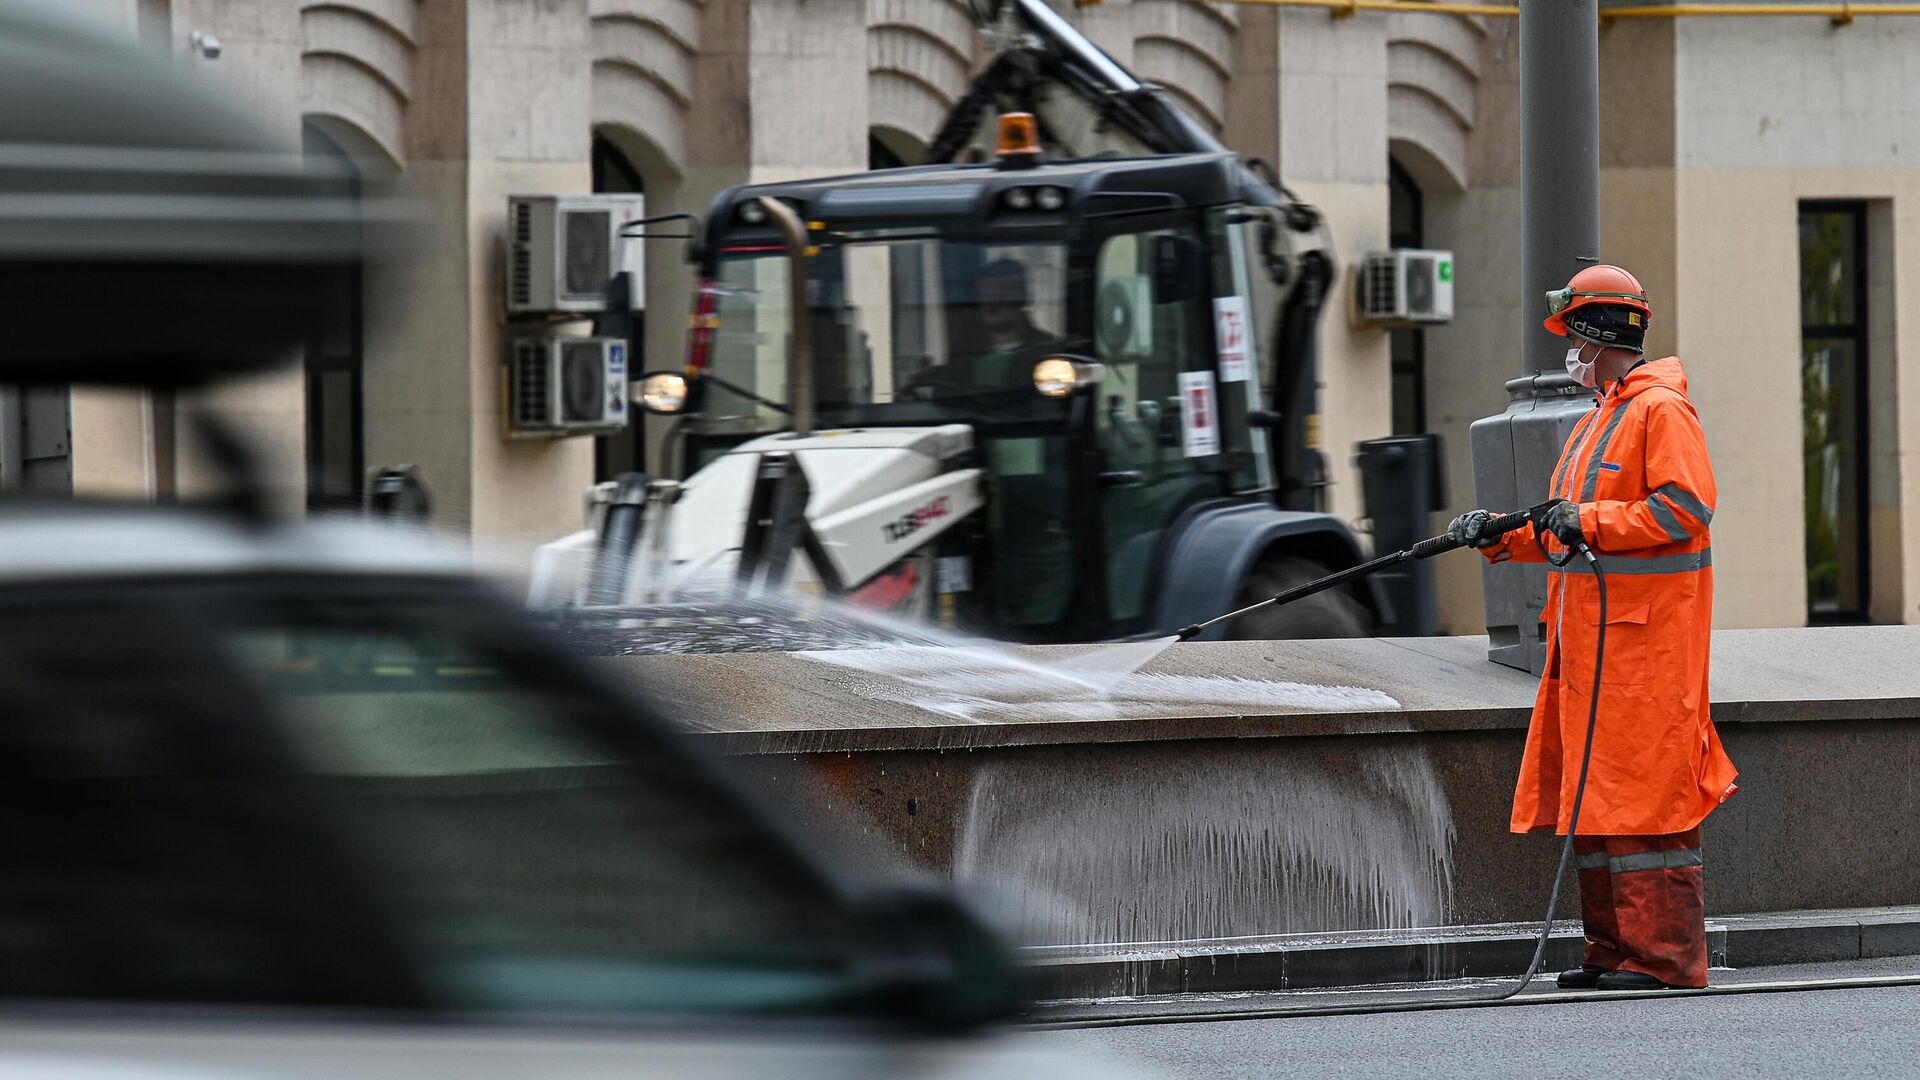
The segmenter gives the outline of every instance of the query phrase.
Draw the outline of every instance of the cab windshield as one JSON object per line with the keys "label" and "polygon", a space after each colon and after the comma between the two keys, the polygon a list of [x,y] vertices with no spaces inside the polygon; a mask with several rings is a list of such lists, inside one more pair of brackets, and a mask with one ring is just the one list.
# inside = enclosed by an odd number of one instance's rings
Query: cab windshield
{"label": "cab windshield", "polygon": [[[1066,254],[1060,244],[1002,244],[956,241],[920,235],[825,247],[807,261],[810,335],[818,416],[830,423],[885,423],[1050,415],[1059,405],[1033,390],[1032,368],[1041,358],[1064,349]],[[765,432],[785,425],[787,342],[791,324],[788,258],[782,250],[756,244],[722,249],[717,276],[716,326],[703,411],[708,426]]]}

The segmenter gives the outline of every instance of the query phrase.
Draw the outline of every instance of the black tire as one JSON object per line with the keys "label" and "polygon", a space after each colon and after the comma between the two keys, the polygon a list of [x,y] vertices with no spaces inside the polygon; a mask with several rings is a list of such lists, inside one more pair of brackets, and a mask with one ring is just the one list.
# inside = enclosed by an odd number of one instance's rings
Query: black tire
{"label": "black tire", "polygon": [[[1283,606],[1266,606],[1233,621],[1227,635],[1233,640],[1258,640],[1365,637],[1374,635],[1375,619],[1368,607],[1347,587],[1337,587]],[[1261,561],[1241,584],[1237,606],[1251,604],[1331,573],[1325,566],[1307,559],[1275,555]]]}

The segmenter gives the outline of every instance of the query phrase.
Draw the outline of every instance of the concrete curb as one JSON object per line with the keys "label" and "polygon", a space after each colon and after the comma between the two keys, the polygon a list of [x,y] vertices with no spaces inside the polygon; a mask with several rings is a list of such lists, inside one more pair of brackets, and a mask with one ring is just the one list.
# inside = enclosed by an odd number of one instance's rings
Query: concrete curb
{"label": "concrete curb", "polygon": [[[1043,1001],[1103,999],[1200,993],[1300,990],[1373,984],[1396,984],[1518,975],[1531,959],[1539,924],[1508,924],[1116,945],[1030,947],[1021,950],[1032,999]],[[1744,967],[1920,954],[1920,906],[1774,913],[1710,918],[1708,924],[1709,961],[1714,967]],[[1556,925],[1544,966],[1549,972],[1577,964],[1583,939],[1577,918]]]}

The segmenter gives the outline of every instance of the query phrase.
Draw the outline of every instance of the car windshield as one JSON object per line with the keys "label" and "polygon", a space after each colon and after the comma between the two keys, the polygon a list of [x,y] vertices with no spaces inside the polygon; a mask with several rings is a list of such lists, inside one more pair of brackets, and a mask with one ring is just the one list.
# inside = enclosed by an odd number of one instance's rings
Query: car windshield
{"label": "car windshield", "polygon": [[[809,314],[816,406],[828,422],[881,422],[906,410],[932,418],[1030,414],[1056,405],[1033,390],[1032,369],[1037,361],[1064,348],[1066,255],[1059,244],[1003,244],[955,241],[920,236],[826,246],[807,260]],[[745,430],[770,430],[785,425],[781,413],[767,402],[785,404],[790,316],[789,261],[783,252],[760,244],[722,249],[718,272],[717,325],[710,355],[712,375],[704,408],[708,423],[733,423]]]}
{"label": "car windshield", "polygon": [[194,594],[9,607],[0,613],[0,703],[13,718],[0,737],[11,777],[2,794],[11,828],[0,842],[0,926],[0,996],[134,1002],[373,1005],[565,1016],[839,1011],[864,993],[849,971],[846,919],[836,896],[766,828],[618,701],[589,687],[563,662],[539,661],[519,625],[476,602],[353,596],[275,600]]}

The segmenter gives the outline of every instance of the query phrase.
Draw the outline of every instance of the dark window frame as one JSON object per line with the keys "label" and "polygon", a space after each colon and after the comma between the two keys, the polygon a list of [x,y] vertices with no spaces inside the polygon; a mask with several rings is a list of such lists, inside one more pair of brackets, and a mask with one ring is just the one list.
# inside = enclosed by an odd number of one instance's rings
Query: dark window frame
{"label": "dark window frame", "polygon": [[[1394,430],[1393,435],[1424,434],[1428,432],[1426,360],[1424,330],[1417,327],[1392,333],[1409,335],[1412,355],[1405,361],[1390,356],[1390,379],[1403,374],[1411,376],[1413,429],[1408,431]],[[1407,193],[1411,220],[1409,229],[1390,232],[1389,247],[1424,248],[1424,191],[1409,171],[1390,155],[1388,159],[1390,200],[1394,189],[1401,189]]]}
{"label": "dark window frame", "polygon": [[[593,437],[595,481],[609,481],[629,472],[647,472],[645,422],[644,415],[637,412],[630,415],[626,432]],[[590,150],[591,190],[595,193],[645,193],[644,179],[631,159],[613,140],[597,132],[593,135]],[[633,325],[628,347],[630,381],[637,381],[646,364],[646,311],[633,311]]]}
{"label": "dark window frame", "polygon": [[1851,323],[1825,324],[1801,323],[1800,338],[1803,358],[1806,341],[1817,339],[1850,341],[1854,348],[1854,392],[1850,404],[1855,414],[1856,543],[1855,548],[1858,606],[1826,611],[1814,611],[1810,589],[1807,602],[1808,623],[1819,625],[1868,623],[1872,602],[1870,506],[1871,418],[1869,335],[1868,239],[1866,202],[1859,200],[1804,200],[1798,203],[1796,221],[1808,215],[1845,215],[1851,219],[1852,263],[1850,268],[1853,317]]}

